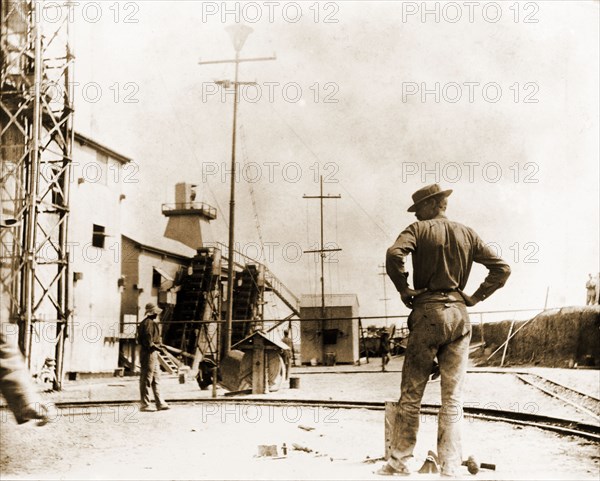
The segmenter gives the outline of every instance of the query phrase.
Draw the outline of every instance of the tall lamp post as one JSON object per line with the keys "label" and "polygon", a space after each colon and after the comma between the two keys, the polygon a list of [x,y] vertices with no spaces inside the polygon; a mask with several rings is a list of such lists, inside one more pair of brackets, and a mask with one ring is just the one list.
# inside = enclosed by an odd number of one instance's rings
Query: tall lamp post
{"label": "tall lamp post", "polygon": [[231,169],[229,224],[228,257],[227,298],[227,317],[225,327],[223,353],[225,356],[231,349],[231,341],[233,310],[234,276],[235,272],[234,251],[235,202],[236,142],[237,118],[238,92],[238,86],[244,84],[255,84],[252,82],[239,82],[238,78],[239,64],[243,62],[273,60],[277,57],[245,58],[247,59],[240,58],[240,53],[244,45],[249,34],[253,32],[252,28],[245,25],[237,24],[225,28],[231,39],[235,52],[235,59],[231,60],[222,60],[199,62],[200,65],[212,64],[235,63],[235,71],[233,83],[229,81],[221,81],[215,82],[224,88],[228,88],[232,83],[234,90],[233,121],[232,136]]}

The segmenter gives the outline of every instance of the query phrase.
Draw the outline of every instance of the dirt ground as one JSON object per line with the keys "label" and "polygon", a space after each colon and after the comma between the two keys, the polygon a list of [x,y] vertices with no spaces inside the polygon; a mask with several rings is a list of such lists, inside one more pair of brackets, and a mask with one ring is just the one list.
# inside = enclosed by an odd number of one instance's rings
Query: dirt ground
{"label": "dirt ground", "polygon": [[[18,427],[12,423],[3,423],[1,437],[3,449],[0,458],[3,479],[250,479],[385,479],[372,473],[384,462],[364,463],[367,458],[376,459],[384,454],[383,411],[311,408],[211,404],[175,405],[169,412],[140,413],[131,406],[63,411],[60,419],[42,428],[31,425]],[[598,445],[574,438],[561,436],[534,428],[520,428],[504,423],[488,423],[466,420],[463,426],[464,453],[473,453],[482,461],[497,464],[497,471],[481,471],[476,477],[462,472],[464,479],[597,479],[600,472]],[[420,465],[429,449],[435,449],[436,417],[423,416],[415,460]],[[287,457],[277,459],[257,457],[259,445],[276,445],[281,456],[284,442],[288,448]],[[439,479],[439,475],[413,475],[412,479]],[[292,449],[294,444],[313,450],[309,453]],[[315,428],[307,432],[298,426]]]}
{"label": "dirt ground", "polygon": [[[0,479],[349,479],[386,479],[372,473],[384,462],[365,463],[365,459],[376,459],[384,455],[384,411],[356,410],[290,406],[286,407],[222,404],[217,401],[208,403],[175,403],[169,412],[142,413],[133,405],[62,409],[55,421],[41,428],[34,425],[17,426],[6,409],[0,410]],[[475,454],[480,461],[497,464],[497,471],[482,471],[476,476],[469,475],[465,469],[462,479],[589,479],[600,480],[600,450],[598,444],[529,427],[517,427],[504,423],[465,419],[463,423],[463,451],[465,455]],[[277,392],[262,396],[269,399],[325,399],[371,401],[398,400],[402,360],[394,359],[390,366],[393,372],[381,373],[377,363],[357,367],[362,371],[351,373],[345,365],[322,372],[296,368],[292,375],[300,377],[300,389],[290,389],[285,385]],[[468,374],[465,389],[465,402],[474,406],[532,412],[595,424],[590,417],[522,383],[509,373],[497,374],[476,371]],[[56,402],[66,401],[137,400],[137,377],[67,383],[62,392],[45,395]],[[550,370],[544,375],[558,381],[566,380],[581,391],[597,394],[599,371]],[[167,399],[207,399],[211,391],[200,391],[193,381],[181,385],[175,376],[163,376],[163,392]],[[436,418],[423,415],[416,453],[417,469],[430,449],[435,450]],[[289,450],[284,458],[258,458],[258,445],[276,445],[281,456],[284,442]],[[439,403],[439,380],[428,384],[423,402],[432,404]],[[293,443],[313,449],[311,453],[293,450]],[[411,479],[439,479],[438,475],[417,475]],[[301,425],[315,428],[307,432]]]}

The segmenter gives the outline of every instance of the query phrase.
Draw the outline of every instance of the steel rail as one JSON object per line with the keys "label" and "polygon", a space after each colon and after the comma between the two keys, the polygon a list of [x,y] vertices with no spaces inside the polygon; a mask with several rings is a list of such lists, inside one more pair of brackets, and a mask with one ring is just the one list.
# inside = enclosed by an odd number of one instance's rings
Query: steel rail
{"label": "steel rail", "polygon": [[600,422],[600,416],[595,412],[587,408],[581,403],[572,400],[560,394],[533,381],[524,376],[534,376],[541,380],[575,395],[579,398],[589,399],[595,401],[598,405],[598,400],[593,397],[580,392],[563,385],[554,381],[548,380],[536,374],[515,374],[516,377],[524,383],[533,387],[547,395],[552,397],[572,406],[581,412],[595,419],[596,422]]}
{"label": "steel rail", "polygon": [[[468,370],[467,372],[471,374],[509,374],[514,376],[522,382],[538,390],[551,397],[571,406],[577,410],[593,418],[599,426],[600,424],[600,416],[594,411],[588,408],[581,400],[588,400],[590,404],[600,406],[600,401],[597,397],[587,394],[555,381],[548,379],[541,375],[524,370],[499,371],[493,370]],[[580,400],[579,402],[570,399],[525,377],[527,376],[534,377],[543,383],[547,383],[569,393]],[[350,371],[338,371],[334,374],[369,373],[379,373],[380,371],[354,370]],[[306,374],[326,373],[326,371],[318,371],[316,372],[307,372]],[[395,373],[402,372],[402,369],[386,371]],[[495,417],[497,412],[502,412],[497,410],[493,410]],[[518,424],[516,419],[511,422]],[[464,409],[466,414],[469,408]],[[549,419],[560,419],[558,418],[546,418]],[[584,425],[587,426],[597,426],[595,425]],[[473,417],[477,414],[473,412]],[[511,410],[506,412],[512,413]],[[594,439],[598,440],[598,436]]]}
{"label": "steel rail", "polygon": [[[600,443],[600,426],[587,424],[571,420],[535,414],[512,411],[506,411],[473,407],[463,407],[464,417],[488,421],[501,422],[538,428],[566,435],[576,436]],[[170,404],[221,404],[258,405],[284,407],[291,405],[301,407],[319,407],[335,409],[362,409],[384,411],[386,402],[320,400],[302,399],[240,398],[228,397],[230,398],[189,398],[167,399]],[[62,410],[109,406],[132,405],[138,404],[137,400],[107,400],[94,402],[86,401],[68,401],[54,403],[58,410]],[[421,414],[437,416],[440,406],[433,404],[423,404],[421,408]],[[6,410],[6,405],[1,407]],[[75,415],[72,411],[69,415]]]}

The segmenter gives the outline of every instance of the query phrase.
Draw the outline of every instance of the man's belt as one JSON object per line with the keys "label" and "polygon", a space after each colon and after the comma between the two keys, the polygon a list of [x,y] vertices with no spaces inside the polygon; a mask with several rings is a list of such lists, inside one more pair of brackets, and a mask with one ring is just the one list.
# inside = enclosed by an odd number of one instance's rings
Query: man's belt
{"label": "man's belt", "polygon": [[414,302],[417,304],[423,303],[440,302],[444,303],[449,302],[460,302],[464,303],[464,299],[458,290],[459,289],[453,288],[455,289],[448,289],[431,291],[427,291],[415,297]]}

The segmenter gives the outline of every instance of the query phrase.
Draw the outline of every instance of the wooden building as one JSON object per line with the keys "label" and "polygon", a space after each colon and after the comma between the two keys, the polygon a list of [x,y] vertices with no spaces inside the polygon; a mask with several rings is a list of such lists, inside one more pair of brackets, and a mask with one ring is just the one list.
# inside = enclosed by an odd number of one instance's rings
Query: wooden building
{"label": "wooden building", "polygon": [[321,295],[302,295],[300,305],[301,329],[301,359],[303,364],[310,364],[355,363],[359,361],[359,331],[358,322],[359,308],[358,297],[354,294],[330,294],[325,296],[325,308],[322,315]]}

